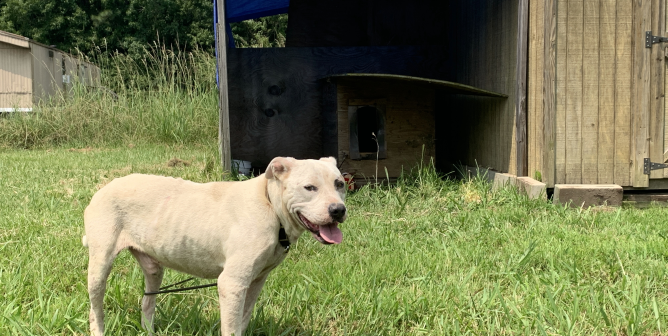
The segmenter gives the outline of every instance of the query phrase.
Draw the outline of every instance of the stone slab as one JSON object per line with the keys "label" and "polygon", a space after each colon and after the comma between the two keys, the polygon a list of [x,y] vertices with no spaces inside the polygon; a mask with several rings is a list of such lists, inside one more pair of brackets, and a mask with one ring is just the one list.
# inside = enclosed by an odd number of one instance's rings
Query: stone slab
{"label": "stone slab", "polygon": [[621,186],[612,184],[556,184],[554,189],[553,202],[556,204],[568,204],[572,207],[581,207],[600,206],[604,205],[611,206],[621,206],[623,198],[623,189]]}

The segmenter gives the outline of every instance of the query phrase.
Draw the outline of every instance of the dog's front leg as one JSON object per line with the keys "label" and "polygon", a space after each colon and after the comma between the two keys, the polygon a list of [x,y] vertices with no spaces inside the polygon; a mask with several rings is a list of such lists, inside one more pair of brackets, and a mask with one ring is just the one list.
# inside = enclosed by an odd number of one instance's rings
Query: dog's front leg
{"label": "dog's front leg", "polygon": [[233,335],[238,336],[242,336],[243,328],[243,311],[250,280],[242,274],[235,273],[232,269],[226,268],[217,279],[221,318],[221,336],[228,336]]}
{"label": "dog's front leg", "polygon": [[243,333],[247,329],[254,306],[258,298],[267,278],[269,273],[266,273],[253,281],[250,285],[247,291],[243,312],[242,326],[244,327],[242,329]]}

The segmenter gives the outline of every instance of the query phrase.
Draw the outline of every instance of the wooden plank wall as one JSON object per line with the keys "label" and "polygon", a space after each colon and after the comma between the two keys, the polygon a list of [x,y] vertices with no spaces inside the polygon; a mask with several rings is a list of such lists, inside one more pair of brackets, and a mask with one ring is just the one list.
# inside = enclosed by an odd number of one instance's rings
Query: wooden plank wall
{"label": "wooden plank wall", "polygon": [[528,122],[527,129],[529,153],[528,154],[528,162],[529,176],[536,178],[540,176],[542,181],[542,176],[544,172],[542,156],[544,148],[543,143],[543,99],[544,93],[543,86],[544,49],[545,40],[544,27],[544,12],[545,0],[531,0],[529,8],[529,56],[528,79],[528,105],[527,116]]}
{"label": "wooden plank wall", "polygon": [[[554,119],[556,124],[555,163],[555,177],[553,181],[544,181],[551,185],[555,183],[572,183],[595,184],[613,183],[625,186],[631,185],[631,105],[633,0],[557,0],[556,65],[556,105]],[[541,165],[543,152],[546,148],[543,143],[544,104],[545,84],[542,74],[545,69],[545,4],[548,0],[532,0],[530,4],[530,52],[529,59],[529,121],[530,171],[542,171],[546,169]]]}
{"label": "wooden plank wall", "polygon": [[492,99],[458,96],[448,97],[450,110],[454,108],[461,109],[455,113],[468,115],[459,126],[466,129],[468,151],[463,159],[466,164],[490,168],[503,172],[516,172],[515,151],[515,79],[518,0],[478,0],[451,3],[448,40],[452,43],[449,49],[454,51],[454,63],[460,65],[454,68],[454,81],[509,95],[508,99]]}

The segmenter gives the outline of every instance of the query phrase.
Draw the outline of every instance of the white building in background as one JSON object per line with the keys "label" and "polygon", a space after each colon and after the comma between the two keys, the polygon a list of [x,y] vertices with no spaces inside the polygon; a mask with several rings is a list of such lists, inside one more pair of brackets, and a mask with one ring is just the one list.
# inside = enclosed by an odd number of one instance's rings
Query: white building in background
{"label": "white building in background", "polygon": [[25,37],[3,31],[0,31],[0,112],[32,111],[33,106],[41,101],[48,100],[52,95],[67,91],[71,87],[74,80],[80,80],[84,85],[96,87],[100,85],[100,69],[92,63],[87,62],[53,47],[44,45]]}

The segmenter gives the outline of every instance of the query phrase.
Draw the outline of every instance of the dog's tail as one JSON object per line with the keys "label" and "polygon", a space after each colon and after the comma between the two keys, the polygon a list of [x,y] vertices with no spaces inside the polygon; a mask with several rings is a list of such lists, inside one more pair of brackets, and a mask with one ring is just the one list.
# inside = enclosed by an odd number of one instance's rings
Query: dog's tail
{"label": "dog's tail", "polygon": [[84,247],[88,247],[88,243],[86,235],[85,234],[82,238],[82,243]]}

